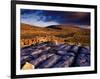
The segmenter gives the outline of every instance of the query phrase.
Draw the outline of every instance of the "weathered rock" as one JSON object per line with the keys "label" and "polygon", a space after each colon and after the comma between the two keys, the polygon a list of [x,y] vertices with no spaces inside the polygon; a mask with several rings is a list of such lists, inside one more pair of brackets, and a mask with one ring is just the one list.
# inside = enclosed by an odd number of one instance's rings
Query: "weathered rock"
{"label": "weathered rock", "polygon": [[64,44],[62,44],[58,46],[57,49],[57,50],[61,50],[65,48],[67,46]]}
{"label": "weathered rock", "polygon": [[49,68],[55,64],[60,58],[60,56],[54,54],[53,56],[52,56],[41,64],[39,64],[41,65],[36,68]]}
{"label": "weathered rock", "polygon": [[90,50],[84,47],[80,47],[79,52],[80,53],[89,54],[90,52]]}
{"label": "weathered rock", "polygon": [[34,60],[31,60],[30,63],[36,66],[40,63],[52,56],[54,55],[52,54],[44,54],[42,55],[38,58]]}
{"label": "weathered rock", "polygon": [[79,50],[79,52],[76,63],[76,66],[90,66],[90,53],[89,49],[85,48],[86,47],[81,47]]}
{"label": "weathered rock", "polygon": [[43,43],[38,44],[34,45],[33,45],[26,47],[22,48],[21,51],[21,68],[23,68],[26,63],[27,62],[33,65],[34,65],[35,68],[55,68],[59,67],[57,68],[64,67],[71,67],[86,66],[90,66],[90,47],[88,46],[83,46],[73,45],[61,44],[57,44],[50,42],[45,42]]}
{"label": "weathered rock", "polygon": [[66,47],[64,47],[64,50],[69,51],[70,50],[72,46],[70,45],[66,45]]}
{"label": "weathered rock", "polygon": [[61,50],[57,51],[57,54],[62,55],[66,55],[67,53],[67,51],[65,50]]}
{"label": "weathered rock", "polygon": [[31,49],[22,49],[21,52],[22,57],[23,56],[27,56],[31,54],[33,50]]}
{"label": "weathered rock", "polygon": [[22,69],[24,70],[35,69],[34,65],[30,64],[31,63],[26,62]]}
{"label": "weathered rock", "polygon": [[79,46],[73,45],[70,49],[69,51],[73,52],[78,53]]}

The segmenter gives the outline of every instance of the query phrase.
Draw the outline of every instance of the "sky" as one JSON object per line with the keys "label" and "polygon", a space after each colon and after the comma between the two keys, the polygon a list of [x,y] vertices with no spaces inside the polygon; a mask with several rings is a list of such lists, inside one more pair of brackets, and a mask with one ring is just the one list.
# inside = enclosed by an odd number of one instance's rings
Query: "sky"
{"label": "sky", "polygon": [[71,12],[67,11],[57,11],[45,10],[41,10],[27,9],[21,9],[21,23],[23,23],[37,26],[42,27],[44,27],[52,25],[57,25],[68,24],[72,24],[86,26],[90,26],[90,13],[88,12],[73,12],[69,11]]}

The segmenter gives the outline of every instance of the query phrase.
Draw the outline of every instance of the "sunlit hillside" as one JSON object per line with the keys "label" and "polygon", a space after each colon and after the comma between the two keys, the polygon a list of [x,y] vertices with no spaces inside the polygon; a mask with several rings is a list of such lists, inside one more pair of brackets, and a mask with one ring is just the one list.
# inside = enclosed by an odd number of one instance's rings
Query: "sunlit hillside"
{"label": "sunlit hillside", "polygon": [[43,27],[34,26],[26,24],[21,24],[21,47],[23,47],[38,43],[52,41],[50,42],[59,43],[57,44],[62,43],[68,44],[66,43],[70,44],[74,44],[78,45],[76,44],[86,45],[90,45],[90,29],[88,28],[82,28],[78,27],[75,25],[69,25],[71,24],[65,25],[55,25],[51,26]]}

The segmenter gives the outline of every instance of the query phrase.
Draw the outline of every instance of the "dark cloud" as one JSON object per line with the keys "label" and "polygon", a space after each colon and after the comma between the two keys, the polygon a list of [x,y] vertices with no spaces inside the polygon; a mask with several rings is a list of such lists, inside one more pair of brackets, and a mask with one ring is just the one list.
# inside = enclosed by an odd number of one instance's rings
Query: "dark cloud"
{"label": "dark cloud", "polygon": [[32,20],[32,18],[38,21],[47,22],[52,21],[56,22],[60,24],[66,24],[70,23],[75,24],[86,25],[90,25],[90,13],[88,12],[76,12],[62,11],[56,11],[42,10],[37,10],[25,9],[21,9],[21,19],[23,20],[28,19]]}

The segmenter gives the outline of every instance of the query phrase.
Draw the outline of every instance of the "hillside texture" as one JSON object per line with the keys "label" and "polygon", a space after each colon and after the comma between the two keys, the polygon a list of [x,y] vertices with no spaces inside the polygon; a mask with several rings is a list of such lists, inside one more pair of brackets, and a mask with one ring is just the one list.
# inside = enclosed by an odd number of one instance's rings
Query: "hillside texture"
{"label": "hillside texture", "polygon": [[32,26],[27,24],[21,24],[21,47],[23,47],[38,43],[47,42],[49,42],[47,41],[57,43],[64,44],[62,43],[69,44],[73,44],[77,45],[79,44],[87,46],[91,45],[90,44],[90,30],[89,28],[85,29],[87,28],[81,28],[74,25],[59,25],[55,26],[41,27]]}

